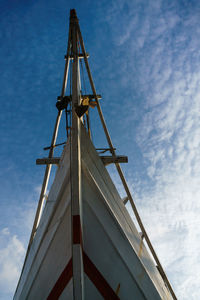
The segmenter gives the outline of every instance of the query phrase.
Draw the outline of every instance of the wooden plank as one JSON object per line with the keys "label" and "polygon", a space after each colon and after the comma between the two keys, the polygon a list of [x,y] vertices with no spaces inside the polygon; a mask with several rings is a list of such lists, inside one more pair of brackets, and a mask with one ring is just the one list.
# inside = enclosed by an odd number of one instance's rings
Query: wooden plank
{"label": "wooden plank", "polygon": [[112,156],[100,156],[101,159],[104,164],[104,165],[108,165],[112,163],[127,163],[128,161],[128,157],[126,156],[114,156],[116,157]]}
{"label": "wooden plank", "polygon": [[60,161],[60,157],[54,157],[50,158],[40,158],[36,160],[36,164],[39,165],[49,165],[56,164],[58,165]]}
{"label": "wooden plank", "polygon": [[80,96],[83,98],[89,98],[90,100],[95,99],[96,96],[98,99],[102,99],[102,96],[98,94],[99,95],[94,96],[96,95],[90,94],[85,94]]}
{"label": "wooden plank", "polygon": [[[78,56],[80,58],[84,58],[84,55],[81,53],[79,53]],[[70,59],[73,59],[75,57],[72,55],[70,55]],[[86,53],[87,58],[89,58],[89,53]],[[65,56],[65,60],[67,57],[68,56]]]}

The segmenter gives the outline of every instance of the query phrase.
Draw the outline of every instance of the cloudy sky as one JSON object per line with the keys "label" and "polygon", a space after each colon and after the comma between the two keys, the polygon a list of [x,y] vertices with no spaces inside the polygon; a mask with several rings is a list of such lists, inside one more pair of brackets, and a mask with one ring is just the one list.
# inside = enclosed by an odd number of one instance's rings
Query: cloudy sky
{"label": "cloudy sky", "polygon": [[[105,118],[118,154],[128,155],[129,163],[123,169],[146,229],[178,298],[185,300],[199,299],[200,272],[200,218],[200,66],[200,2],[191,0],[156,0],[152,1],[142,0],[106,0],[97,1],[43,0],[37,1],[13,0],[1,0],[0,19],[0,91],[1,102],[0,119],[1,123],[0,132],[1,147],[0,192],[0,299],[7,300],[12,298],[20,273],[38,199],[44,171],[44,167],[35,165],[35,159],[46,155],[42,148],[50,144],[56,113],[55,103],[61,89],[67,40],[69,10],[74,7],[77,11],[86,48],[90,55],[89,61],[97,90],[103,97],[101,101]],[[106,147],[105,141],[94,111],[92,121],[94,142],[97,147]],[[112,167],[111,173],[121,192],[119,180]],[[66,140],[62,126],[58,142]]]}

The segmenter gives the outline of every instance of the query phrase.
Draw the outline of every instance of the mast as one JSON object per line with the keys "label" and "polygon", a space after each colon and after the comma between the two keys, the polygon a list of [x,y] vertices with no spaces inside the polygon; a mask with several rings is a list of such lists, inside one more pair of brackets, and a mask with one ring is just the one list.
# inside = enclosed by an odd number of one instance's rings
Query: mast
{"label": "mast", "polygon": [[73,291],[75,300],[80,300],[84,298],[83,285],[83,268],[82,245],[81,246],[82,238],[82,210],[81,187],[81,161],[80,138],[80,123],[81,121],[76,112],[76,108],[80,105],[80,86],[79,65],[78,42],[78,34],[77,27],[78,21],[75,10],[70,10],[70,25],[72,28],[72,49],[71,53],[73,61],[72,72],[72,119],[71,142],[70,148],[71,150],[71,195],[72,229],[72,253],[73,275]]}

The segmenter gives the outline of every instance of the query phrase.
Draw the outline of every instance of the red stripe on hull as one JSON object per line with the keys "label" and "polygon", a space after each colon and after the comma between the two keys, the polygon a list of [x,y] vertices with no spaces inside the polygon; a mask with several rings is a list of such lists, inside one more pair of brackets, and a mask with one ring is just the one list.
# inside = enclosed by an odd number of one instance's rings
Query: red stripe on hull
{"label": "red stripe on hull", "polygon": [[47,300],[57,300],[62,293],[72,277],[72,259],[70,259],[70,260],[65,268],[58,279],[51,292],[47,298]]}
{"label": "red stripe on hull", "polygon": [[[103,276],[96,267],[86,254],[86,253],[83,252],[83,256],[84,270],[88,277],[93,283],[102,296],[103,296],[105,300],[120,300],[120,299],[113,290],[107,282]],[[51,292],[47,298],[47,300],[58,300],[59,297],[62,293],[69,282],[73,275],[72,262],[72,257],[61,274],[53,288]]]}
{"label": "red stripe on hull", "polygon": [[84,269],[85,272],[90,279],[101,294],[104,298],[106,300],[118,300],[120,299],[113,290],[102,275],[93,263],[85,253],[83,253]]}
{"label": "red stripe on hull", "polygon": [[80,215],[74,215],[73,218],[73,244],[81,244],[82,247],[82,233],[81,226]]}

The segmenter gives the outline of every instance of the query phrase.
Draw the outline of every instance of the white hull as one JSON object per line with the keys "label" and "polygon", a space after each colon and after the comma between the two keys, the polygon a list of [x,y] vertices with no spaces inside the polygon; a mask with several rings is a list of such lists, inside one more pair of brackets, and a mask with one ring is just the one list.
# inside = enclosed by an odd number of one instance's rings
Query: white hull
{"label": "white hull", "polygon": [[[84,299],[90,300],[111,299],[153,299],[173,299],[168,291],[161,276],[144,245],[139,234],[116,189],[107,171],[90,140],[84,127],[81,126],[81,159],[82,181],[81,191],[83,207],[82,216],[83,220],[82,229],[82,241],[84,268],[84,278],[83,283]],[[24,300],[65,299],[73,300],[72,254],[71,223],[70,156],[70,147],[69,142],[65,147],[57,170],[54,182],[52,186],[35,236],[26,260],[25,264],[14,298],[16,300]]]}

